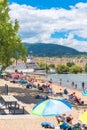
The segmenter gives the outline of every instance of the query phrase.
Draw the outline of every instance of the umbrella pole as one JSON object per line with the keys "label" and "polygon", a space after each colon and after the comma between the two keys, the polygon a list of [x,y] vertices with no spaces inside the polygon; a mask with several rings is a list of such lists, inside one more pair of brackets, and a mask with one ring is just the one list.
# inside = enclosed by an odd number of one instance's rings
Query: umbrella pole
{"label": "umbrella pole", "polygon": [[60,128],[60,124],[59,126],[60,122],[58,115],[57,117],[56,115],[57,127],[55,127],[55,130],[59,130]]}
{"label": "umbrella pole", "polygon": [[57,115],[56,118],[57,122],[59,125],[60,121],[58,117]]}

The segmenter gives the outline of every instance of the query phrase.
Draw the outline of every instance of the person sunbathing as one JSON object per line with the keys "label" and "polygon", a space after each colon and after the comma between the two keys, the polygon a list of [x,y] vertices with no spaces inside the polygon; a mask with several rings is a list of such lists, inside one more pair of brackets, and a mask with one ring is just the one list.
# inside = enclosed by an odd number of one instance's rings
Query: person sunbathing
{"label": "person sunbathing", "polygon": [[72,130],[72,122],[73,118],[70,116],[66,117],[66,115],[64,115],[64,118],[62,118],[63,116],[56,117],[57,121],[60,126],[60,129],[65,130]]}
{"label": "person sunbathing", "polygon": [[84,104],[84,101],[80,100],[82,99],[77,97],[78,96],[73,96],[73,98],[77,104],[81,105]]}
{"label": "person sunbathing", "polygon": [[82,98],[78,98],[75,94],[75,92],[69,95],[69,101],[72,103],[76,103],[80,105],[83,105],[84,103],[85,102],[80,99]]}

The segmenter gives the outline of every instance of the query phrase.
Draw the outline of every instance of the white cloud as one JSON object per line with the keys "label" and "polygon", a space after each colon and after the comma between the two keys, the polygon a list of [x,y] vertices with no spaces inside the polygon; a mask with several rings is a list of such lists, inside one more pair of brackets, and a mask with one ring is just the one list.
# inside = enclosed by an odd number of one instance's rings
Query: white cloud
{"label": "white cloud", "polygon": [[[79,41],[79,40],[74,38],[75,34],[76,35],[83,38],[87,38],[87,3],[81,3],[81,2],[73,6],[71,6],[70,10],[62,9],[64,8],[58,9],[54,8],[42,10],[26,5],[21,5],[14,3],[10,5],[10,10],[11,8],[10,15],[12,19],[12,20],[17,19],[18,19],[20,25],[20,29],[19,34],[20,32],[23,41],[32,43],[36,42],[51,43],[55,43],[67,46],[72,47],[78,50],[85,51],[87,51],[86,49],[87,47],[87,41]],[[56,32],[61,32],[63,31],[68,32],[68,35],[65,37],[67,38],[60,37],[62,38],[53,38],[50,36]]]}
{"label": "white cloud", "polygon": [[79,41],[73,38],[75,36],[73,34],[69,34],[67,38],[62,38],[58,39],[58,43],[60,43],[62,45],[74,48],[75,49],[82,52],[83,51],[87,52],[87,42],[85,41],[81,42],[83,41]]}

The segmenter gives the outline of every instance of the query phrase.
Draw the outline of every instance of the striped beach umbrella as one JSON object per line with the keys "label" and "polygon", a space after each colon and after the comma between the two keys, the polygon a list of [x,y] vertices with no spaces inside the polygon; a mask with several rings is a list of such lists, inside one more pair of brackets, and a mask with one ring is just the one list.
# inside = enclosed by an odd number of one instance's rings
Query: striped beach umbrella
{"label": "striped beach umbrella", "polygon": [[12,73],[12,78],[18,79],[19,78],[19,74],[18,73],[14,73],[13,75]]}
{"label": "striped beach umbrella", "polygon": [[64,100],[53,99],[50,99],[43,101],[34,106],[34,108],[32,110],[32,114],[40,116],[57,116],[68,112],[72,110],[72,106],[67,102]]}
{"label": "striped beach umbrella", "polygon": [[82,95],[84,96],[87,96],[87,89],[86,89],[82,91]]}
{"label": "striped beach umbrella", "polygon": [[80,120],[83,122],[81,123],[87,124],[87,111],[86,111],[80,116]]}

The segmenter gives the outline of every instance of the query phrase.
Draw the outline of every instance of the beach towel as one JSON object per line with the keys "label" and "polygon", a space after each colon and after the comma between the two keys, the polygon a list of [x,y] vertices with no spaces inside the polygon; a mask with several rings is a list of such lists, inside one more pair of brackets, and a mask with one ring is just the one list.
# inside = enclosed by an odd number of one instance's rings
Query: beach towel
{"label": "beach towel", "polygon": [[74,128],[71,130],[83,130],[80,128]]}
{"label": "beach towel", "polygon": [[72,130],[81,130],[83,129],[77,126],[74,126]]}
{"label": "beach towel", "polygon": [[42,121],[41,126],[45,128],[49,128],[54,129],[55,128],[54,125],[49,122],[43,122]]}

